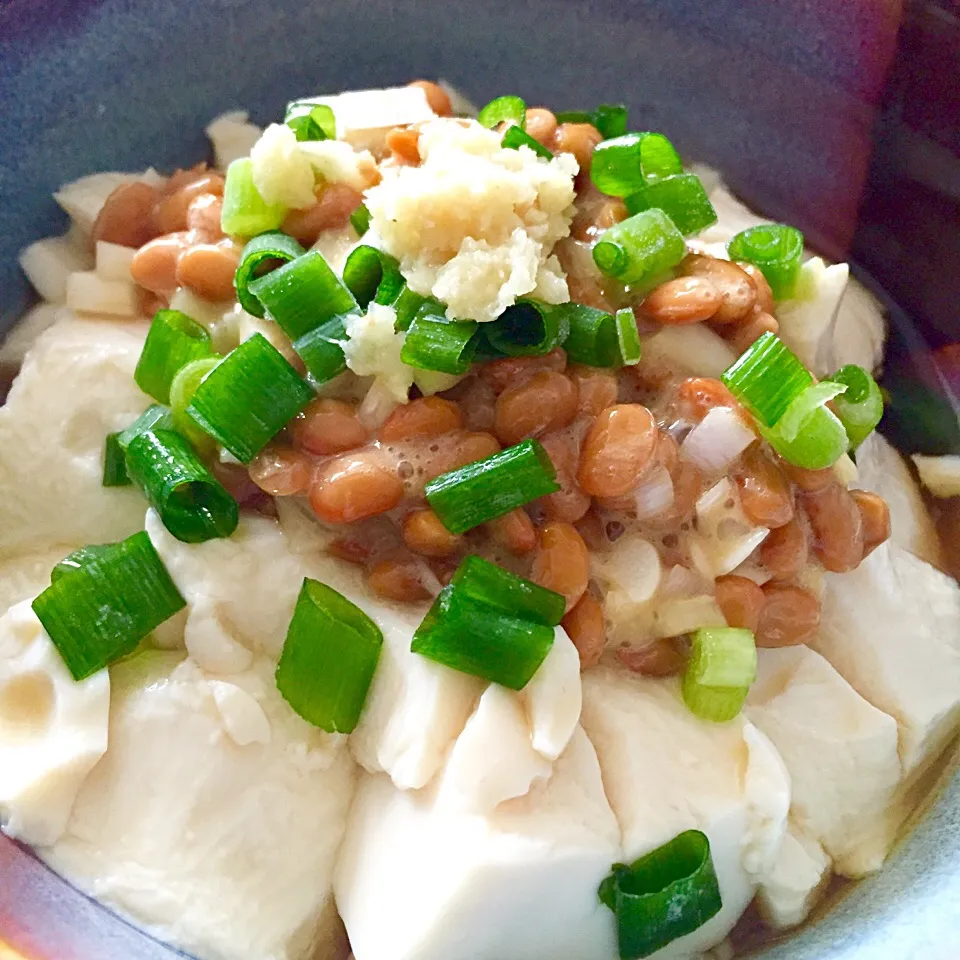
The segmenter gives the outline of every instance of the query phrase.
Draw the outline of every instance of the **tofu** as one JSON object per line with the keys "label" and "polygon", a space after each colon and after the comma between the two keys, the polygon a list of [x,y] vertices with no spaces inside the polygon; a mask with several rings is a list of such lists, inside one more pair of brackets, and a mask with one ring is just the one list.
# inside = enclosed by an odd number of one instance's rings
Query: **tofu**
{"label": "tofu", "polygon": [[797,926],[804,921],[829,882],[832,875],[830,858],[819,844],[790,821],[774,866],[764,877],[757,892],[757,904],[762,917],[769,926],[777,931]]}
{"label": "tofu", "polygon": [[915,454],[911,458],[919,474],[922,483],[931,494],[938,498],[960,497],[960,455],[952,455],[930,456]]}
{"label": "tofu", "polygon": [[919,488],[904,459],[882,435],[875,431],[857,448],[857,479],[852,486],[878,493],[887,503],[890,509],[892,542],[934,566],[940,563],[941,549],[938,535]]}
{"label": "tofu", "polygon": [[708,836],[723,902],[722,910],[704,925],[655,954],[656,958],[688,957],[719,943],[731,930],[753,897],[755,888],[775,862],[785,830],[790,799],[789,779],[775,750],[761,733],[742,717],[725,724],[713,724],[696,718],[681,700],[678,681],[650,679],[602,665],[583,675],[584,698],[581,722],[597,752],[606,793],[621,829],[624,859],[627,863],[653,850],[687,829],[700,829]]}
{"label": "tofu", "polygon": [[55,565],[75,549],[73,545],[61,544],[43,548],[37,551],[0,561],[0,616],[15,604],[27,599],[32,599],[49,585],[51,573]]}
{"label": "tofu", "polygon": [[126,428],[151,402],[136,386],[132,375],[144,341],[146,325],[95,319],[80,319],[66,313],[39,338],[30,351],[5,405],[0,408],[0,486],[6,493],[0,504],[0,558],[63,543],[78,545],[119,540],[143,528],[144,500],[135,488],[103,488],[102,483],[102,458],[106,434]]}
{"label": "tofu", "polygon": [[897,721],[899,729],[899,753],[904,777],[915,777],[940,751],[960,724],[960,588],[955,581],[897,545],[888,543],[875,550],[855,571],[841,575],[826,575],[820,632],[811,645],[827,659],[862,697]]}
{"label": "tofu", "polygon": [[[384,644],[363,713],[349,741],[359,763],[372,772],[386,771],[403,790],[422,787],[434,776],[474,708],[486,685],[482,681],[442,666],[410,652],[411,639],[427,608],[392,604],[370,594],[356,569],[322,552],[308,537],[298,546],[270,519],[245,515],[231,538],[186,545],[170,536],[152,510],[145,521],[149,536],[189,605],[181,643],[204,668],[223,673],[246,670],[255,652],[278,660],[304,577],[314,578],[336,589],[370,615],[383,632]],[[319,525],[303,517],[304,523],[320,534]]]}
{"label": "tofu", "polygon": [[895,798],[901,775],[896,720],[865,701],[821,655],[805,646],[758,650],[758,675],[747,699],[746,715],[775,745],[788,770],[792,788],[791,817],[807,836],[822,846],[840,874],[857,878],[880,868],[894,841],[900,817]]}
{"label": "tofu", "polygon": [[565,749],[579,722],[582,702],[579,653],[564,629],[557,626],[554,642],[546,657],[532,678],[518,695],[524,707],[529,726],[530,746],[549,761],[555,761]]}
{"label": "tofu", "polygon": [[31,608],[31,600],[23,600],[0,617],[0,821],[6,834],[31,845],[52,844],[63,834],[81,784],[107,749],[111,681],[105,669],[80,682],[75,682],[51,640]]}
{"label": "tofu", "polygon": [[261,736],[242,746],[230,730],[206,675],[182,654],[151,651],[113,666],[108,751],[80,789],[67,830],[56,844],[38,851],[67,880],[158,936],[202,960],[232,960],[240,955],[253,960],[338,960],[347,954],[330,892],[332,873],[354,788],[355,769],[344,738],[326,734],[295,715],[274,687],[272,662],[260,657],[250,670],[230,681],[257,702],[270,727],[266,743]]}
{"label": "tofu", "polygon": [[595,752],[584,734],[578,728],[548,781],[537,783],[526,796],[502,804],[485,817],[442,806],[437,790],[399,792],[384,775],[365,776],[358,790],[335,874],[335,894],[357,960],[594,960],[613,960],[617,955],[614,914],[598,902],[598,887],[620,855],[619,829],[606,799]]}

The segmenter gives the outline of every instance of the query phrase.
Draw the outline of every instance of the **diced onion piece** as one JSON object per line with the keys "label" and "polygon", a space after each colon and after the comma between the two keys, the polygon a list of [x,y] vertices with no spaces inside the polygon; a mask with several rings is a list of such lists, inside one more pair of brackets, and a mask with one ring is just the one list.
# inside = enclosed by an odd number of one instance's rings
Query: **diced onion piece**
{"label": "diced onion piece", "polygon": [[749,629],[727,628],[702,628],[693,633],[691,655],[682,682],[684,700],[693,713],[703,719],[715,722],[726,722],[737,716],[756,677],[757,657],[754,635]]}
{"label": "diced onion piece", "polygon": [[66,296],[66,306],[78,312],[95,313],[121,317],[135,317],[140,313],[134,284],[130,281],[105,280],[95,272],[76,272],[67,277]]}
{"label": "diced onion piece", "polygon": [[726,621],[714,597],[706,595],[689,597],[665,599],[657,605],[654,617],[653,630],[657,638],[680,637],[704,626],[726,627]]}
{"label": "diced onion piece", "polygon": [[37,293],[46,301],[61,304],[66,301],[67,280],[72,273],[86,271],[92,268],[94,264],[84,243],[78,243],[75,237],[69,232],[63,236],[47,238],[34,242],[22,250],[19,257],[19,264]]}
{"label": "diced onion piece", "polygon": [[656,549],[649,541],[638,535],[628,533],[619,539],[608,552],[593,555],[593,564],[596,576],[603,582],[609,592],[620,592],[634,604],[644,604],[651,600],[657,592],[661,579],[661,561]]}
{"label": "diced onion piece", "polygon": [[722,473],[758,438],[745,423],[737,411],[727,407],[716,407],[709,411],[701,422],[692,429],[681,445],[681,455],[708,474]]}
{"label": "diced onion piece", "polygon": [[360,717],[379,658],[383,637],[377,625],[353,603],[332,588],[305,577],[276,672],[277,687],[283,697],[298,714],[309,722],[331,733],[351,733]]}
{"label": "diced onion piece", "polygon": [[633,493],[634,505],[637,520],[645,520],[659,516],[672,507],[675,500],[675,489],[670,473],[662,464],[657,464],[654,468],[646,472],[642,481]]}
{"label": "diced onion piece", "polygon": [[185,603],[146,533],[140,532],[121,542],[87,556],[77,569],[59,577],[33,601],[32,606],[75,680],[83,680],[133,651],[143,637],[184,607]]}
{"label": "diced onion piece", "polygon": [[136,252],[134,248],[99,240],[96,245],[95,260],[95,268],[98,275],[105,280],[118,280],[131,281],[130,265]]}
{"label": "diced onion piece", "polygon": [[599,899],[616,915],[619,953],[622,960],[646,957],[657,952],[679,938],[692,933],[720,911],[722,903],[718,880],[710,852],[710,844],[706,835],[696,830],[689,830],[629,865],[614,863],[611,874],[599,887]]}
{"label": "diced onion piece", "polygon": [[729,573],[741,564],[763,541],[769,534],[769,530],[751,523],[741,508],[738,494],[731,481],[725,477],[702,494],[696,503],[697,529],[689,538],[688,546],[695,565],[702,574],[709,579]]}
{"label": "diced onion piece", "polygon": [[693,324],[680,326],[666,326],[654,335],[644,340],[643,345],[645,357],[650,360],[659,360],[678,370],[692,375],[719,378],[737,359],[736,354],[725,340],[704,324]]}

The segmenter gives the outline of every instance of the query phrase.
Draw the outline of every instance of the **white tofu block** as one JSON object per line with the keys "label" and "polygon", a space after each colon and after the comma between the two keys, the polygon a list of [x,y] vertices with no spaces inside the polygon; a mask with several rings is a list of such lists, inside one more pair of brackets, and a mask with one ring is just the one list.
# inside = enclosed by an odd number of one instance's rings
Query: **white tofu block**
{"label": "white tofu block", "polygon": [[880,433],[874,431],[857,450],[857,478],[853,486],[879,493],[888,504],[890,511],[892,542],[905,549],[931,564],[938,565],[941,551],[938,535],[917,484],[904,459]]}
{"label": "white tofu block", "polygon": [[402,793],[383,776],[366,776],[359,787],[334,881],[337,902],[347,927],[356,960],[591,960],[615,960],[616,939],[613,913],[598,902],[598,886],[620,854],[618,827],[605,797],[595,753],[582,731],[576,731],[549,781],[536,784],[526,796],[503,804],[486,817],[441,808],[432,790]]}
{"label": "white tofu block", "polygon": [[79,239],[72,231],[62,236],[46,238],[29,245],[20,252],[19,261],[21,268],[36,291],[46,301],[63,305],[66,301],[67,279],[71,273],[92,269],[94,262],[85,240]]}
{"label": "white tofu block", "polygon": [[243,955],[251,960],[332,960],[345,955],[332,898],[332,873],[354,788],[355,770],[344,738],[328,735],[297,717],[281,697],[272,681],[273,663],[265,660],[230,680],[258,702],[270,726],[269,741],[239,745],[231,734],[203,672],[180,654],[152,651],[112,667],[113,699],[110,711],[109,749],[81,789],[65,836],[53,847],[40,851],[49,864],[77,887],[125,914],[152,933],[197,956],[219,960]]}
{"label": "white tofu block", "polygon": [[774,866],[764,878],[757,892],[757,903],[761,914],[768,925],[779,931],[799,925],[807,917],[832,876],[830,858],[819,844],[790,821]]}
{"label": "white tofu block", "polygon": [[792,786],[791,816],[808,836],[821,844],[842,875],[858,877],[880,868],[894,840],[898,822],[895,794],[901,777],[896,721],[863,699],[822,656],[805,646],[758,650],[758,675],[747,700],[746,715],[770,738],[786,765]]}
{"label": "white tofu block", "polygon": [[131,318],[139,315],[139,305],[134,284],[129,280],[106,280],[97,272],[76,272],[67,277],[66,304],[70,309],[80,313],[105,315],[110,317]]}
{"label": "white tofu block", "polygon": [[55,323],[60,314],[61,307],[55,304],[44,302],[32,307],[19,319],[0,344],[0,366],[11,368],[15,371],[20,367],[27,353],[42,333]]}
{"label": "white tofu block", "polygon": [[82,782],[107,749],[111,681],[105,669],[82,681],[75,682],[30,605],[31,600],[23,600],[0,617],[0,822],[8,835],[33,845],[52,844],[62,835]]}
{"label": "white tofu block", "polygon": [[0,615],[19,602],[34,597],[49,585],[51,572],[54,566],[75,549],[76,545],[56,544],[30,553],[22,554],[0,561]]}
{"label": "white tofu block", "polygon": [[19,551],[39,550],[55,544],[82,545],[120,540],[143,527],[143,497],[135,488],[103,488],[102,484],[102,459],[106,434],[126,428],[150,403],[136,385],[132,375],[144,341],[146,325],[80,318],[66,314],[40,337],[27,357],[5,405],[0,408],[0,487],[7,493],[0,503],[0,557]]}
{"label": "white tofu block", "polygon": [[773,747],[743,717],[720,725],[697,719],[682,702],[677,680],[654,680],[602,665],[583,675],[584,697],[582,723],[597,752],[606,793],[621,828],[626,863],[661,846],[685,830],[698,829],[707,834],[724,904],[720,912],[696,931],[675,941],[654,956],[660,958],[689,957],[722,941],[752,899],[756,885],[775,860],[786,825],[790,789],[787,774]]}
{"label": "white tofu block", "polygon": [[898,546],[887,543],[876,550],[854,571],[841,575],[826,575],[820,634],[812,643],[866,700],[895,718],[899,727],[899,752],[905,778],[917,774],[936,756],[960,723],[960,588],[955,581]]}
{"label": "white tofu block", "polygon": [[529,736],[532,748],[548,760],[555,761],[565,749],[579,722],[582,700],[580,676],[580,658],[576,648],[563,628],[558,626],[555,631],[554,643],[538,670],[519,694],[529,722]]}

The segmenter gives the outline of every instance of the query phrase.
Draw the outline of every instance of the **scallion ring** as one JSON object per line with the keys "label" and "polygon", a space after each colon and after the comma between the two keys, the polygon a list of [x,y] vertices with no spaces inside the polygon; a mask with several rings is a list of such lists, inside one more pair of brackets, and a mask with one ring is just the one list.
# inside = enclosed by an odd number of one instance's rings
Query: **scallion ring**
{"label": "scallion ring", "polygon": [[170,386],[177,372],[186,364],[196,359],[209,356],[213,353],[210,335],[204,327],[182,312],[170,309],[161,309],[155,315],[152,321],[134,373],[134,380],[141,389],[162,404],[170,403]]}
{"label": "scallion ring", "polygon": [[234,282],[238,300],[242,308],[248,313],[259,318],[265,317],[265,308],[259,299],[249,291],[249,283],[284,263],[292,261],[305,253],[303,247],[292,237],[278,231],[271,231],[252,238],[243,249]]}

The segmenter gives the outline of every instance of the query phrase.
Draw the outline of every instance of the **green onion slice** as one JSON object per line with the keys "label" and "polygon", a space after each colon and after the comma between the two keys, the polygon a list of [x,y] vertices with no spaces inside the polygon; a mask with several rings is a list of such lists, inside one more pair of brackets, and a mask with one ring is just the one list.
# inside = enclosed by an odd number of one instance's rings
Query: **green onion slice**
{"label": "green onion slice", "polygon": [[182,366],[198,358],[209,356],[213,353],[210,335],[204,327],[180,311],[167,309],[157,311],[153,319],[134,373],[134,378],[139,388],[161,403],[167,405],[170,401],[170,386],[176,374]]}
{"label": "green onion slice", "polygon": [[425,489],[426,498],[444,525],[453,533],[460,534],[534,500],[559,490],[554,467],[542,445],[534,440],[526,440],[493,455],[444,474],[427,483]]}
{"label": "green onion slice", "polygon": [[249,291],[249,283],[280,265],[302,256],[305,252],[302,246],[293,238],[279,231],[271,231],[252,238],[243,249],[234,282],[239,303],[246,312],[259,318],[263,318],[266,310],[259,299]]}
{"label": "green onion slice", "polygon": [[622,960],[636,960],[657,952],[675,940],[696,930],[719,912],[722,906],[721,894],[707,836],[699,830],[689,830],[630,864],[613,864],[611,875],[604,880],[599,889],[599,900],[615,913],[617,923],[619,954]]}
{"label": "green onion slice", "polygon": [[288,103],[285,114],[285,122],[294,132],[298,141],[313,141],[329,139],[336,139],[336,121],[332,108],[328,105],[309,100],[299,100]]}
{"label": "green onion slice", "polygon": [[132,480],[139,485],[169,532],[180,541],[187,543],[200,543],[213,539],[229,537],[237,528],[239,517],[238,504],[198,457],[184,437],[173,431],[162,430],[140,434],[130,444],[127,451],[127,470]]}
{"label": "green onion slice", "polygon": [[112,550],[116,544],[105,544],[103,545],[89,545],[72,552],[55,566],[51,572],[51,584],[77,570],[93,558],[103,556],[105,552]]}
{"label": "green onion slice", "polygon": [[431,314],[444,315],[444,306],[432,298],[417,294],[404,284],[392,304],[396,314],[395,328],[399,331],[408,330],[414,320],[427,304],[432,304],[432,308],[427,312]]}
{"label": "green onion slice", "polygon": [[723,382],[737,398],[762,425],[768,427],[774,426],[790,405],[814,380],[800,361],[774,333],[765,333],[729,368],[720,376]]}
{"label": "green onion slice", "polygon": [[494,682],[513,690],[520,690],[528,683],[551,649],[555,635],[554,628],[506,613],[502,610],[478,600],[451,584],[443,589],[413,636],[411,651],[453,669]]}
{"label": "green onion slice", "polygon": [[428,302],[423,306],[406,333],[400,356],[402,361],[412,367],[458,375],[465,373],[470,369],[475,355],[478,324],[474,321],[449,321],[444,316],[434,313],[434,305]]}
{"label": "green onion slice", "polygon": [[501,142],[504,148],[518,149],[522,146],[526,146],[540,157],[549,160],[555,155],[546,147],[517,125],[511,125],[504,134]]}
{"label": "green onion slice", "polygon": [[[832,465],[846,452],[849,446],[849,438],[843,424],[833,412],[824,405],[838,386],[826,381],[809,388],[797,397],[774,428],[760,428],[763,435],[784,459],[797,466],[812,470],[823,469]],[[818,393],[819,389],[827,392]]]}
{"label": "green onion slice", "polygon": [[128,446],[134,438],[144,432],[160,429],[174,429],[174,424],[170,409],[158,404],[153,404],[128,427],[119,433],[116,441],[125,458]]}
{"label": "green onion slice", "polygon": [[126,471],[125,460],[125,452],[120,443],[120,433],[116,432],[106,435],[103,463],[102,486],[107,487],[114,487],[125,486],[131,483]]}
{"label": "green onion slice", "polygon": [[594,110],[590,120],[605,140],[622,136],[627,133],[628,121],[628,111],[626,106],[622,104],[601,104]]}
{"label": "green onion slice", "polygon": [[328,382],[346,370],[346,359],[341,345],[347,338],[344,317],[338,316],[302,336],[293,342],[293,348],[304,363],[309,373],[311,381],[318,386]]}
{"label": "green onion slice", "polygon": [[331,733],[351,733],[357,725],[379,659],[383,638],[380,629],[362,610],[332,588],[309,578],[304,578],[276,672],[277,689],[295,712],[309,722]]}
{"label": "green onion slice", "polygon": [[750,687],[756,677],[757,657],[754,635],[749,629],[728,628],[701,628],[691,635],[691,655],[682,680],[683,698],[690,710],[701,719],[716,722],[728,721],[737,716],[745,700]]}
{"label": "green onion slice", "polygon": [[229,236],[250,237],[279,228],[289,211],[283,205],[266,203],[257,191],[253,181],[252,162],[248,157],[234,160],[228,167],[224,189],[221,219],[222,231]]}
{"label": "green onion slice", "polygon": [[844,427],[848,436],[850,449],[855,450],[878,425],[883,415],[884,407],[883,397],[880,388],[869,372],[859,366],[851,364],[841,368],[829,379],[833,382],[847,386],[846,392],[834,399],[834,411]]}
{"label": "green onion slice", "polygon": [[489,605],[511,615],[550,627],[559,624],[565,610],[565,598],[530,581],[517,576],[501,567],[474,555],[470,555],[463,560],[457,569],[450,585],[460,594]]}
{"label": "green onion slice", "polygon": [[632,214],[658,207],[665,212],[684,236],[692,235],[717,222],[717,214],[699,177],[692,174],[678,174],[645,183],[637,192],[629,195],[625,201],[628,211]]}
{"label": "green onion slice", "polygon": [[369,229],[371,220],[371,215],[366,205],[361,203],[350,215],[350,222],[360,237],[364,236]]}
{"label": "green onion slice", "polygon": [[218,366],[222,358],[217,356],[196,360],[182,368],[177,374],[171,386],[171,411],[173,428],[186,437],[199,452],[207,453],[213,445],[212,438],[204,431],[199,426],[186,411],[202,380]]}
{"label": "green onion slice", "polygon": [[555,114],[558,124],[568,123],[579,124],[588,123],[592,124],[595,118],[593,112],[585,111],[569,110],[571,111],[560,111]]}
{"label": "green onion slice", "polygon": [[235,347],[200,384],[187,408],[187,414],[209,434],[243,463],[249,463],[283,427],[313,399],[315,394],[277,350],[259,333]]}
{"label": "green onion slice", "polygon": [[670,141],[661,133],[645,132],[641,133],[629,133],[605,140],[597,146],[592,156],[590,174],[593,184],[606,195],[625,197],[640,190],[646,183],[682,173],[683,169],[679,156]]}
{"label": "green onion slice", "polygon": [[146,533],[140,532],[123,541],[92,553],[75,569],[59,577],[33,601],[32,606],[75,681],[83,680],[132,652],[147,634],[184,607],[185,603]]}
{"label": "green onion slice", "polygon": [[558,307],[528,298],[522,298],[508,308],[494,322],[483,324],[483,332],[489,345],[494,352],[508,356],[534,356],[548,353],[565,342],[570,334],[570,313],[562,306]]}
{"label": "green onion slice", "polygon": [[683,236],[667,215],[659,209],[651,209],[636,214],[606,229],[593,249],[594,261],[602,272],[616,278],[623,284],[637,284],[674,266],[686,256],[686,246]]}
{"label": "green onion slice", "polygon": [[261,302],[270,318],[276,321],[291,340],[297,339],[339,315],[359,312],[359,306],[349,289],[330,267],[319,251],[312,251],[247,284],[248,291]]}
{"label": "green onion slice", "polygon": [[404,281],[399,269],[399,263],[395,258],[371,246],[363,244],[356,247],[347,258],[343,270],[343,282],[354,298],[361,309],[366,309],[370,302],[386,305],[394,304],[404,286]]}
{"label": "green onion slice", "polygon": [[795,228],[785,224],[762,224],[747,229],[734,236],[728,243],[728,251],[731,259],[752,263],[762,271],[770,286],[775,299],[780,300],[793,296],[800,273],[804,242],[803,234]]}
{"label": "green onion slice", "polygon": [[620,353],[620,359],[623,365],[628,366],[637,364],[641,358],[642,348],[635,315],[631,308],[624,308],[617,311],[615,317]]}
{"label": "green onion slice", "polygon": [[521,130],[525,129],[526,115],[526,103],[519,96],[500,96],[487,104],[479,113],[477,119],[482,126],[489,128],[496,127],[500,122],[505,122],[519,126]]}
{"label": "green onion slice", "polygon": [[570,303],[564,306],[570,325],[570,331],[564,346],[570,361],[596,367],[614,367],[619,365],[621,361],[618,324],[613,315],[597,309],[583,305]]}

